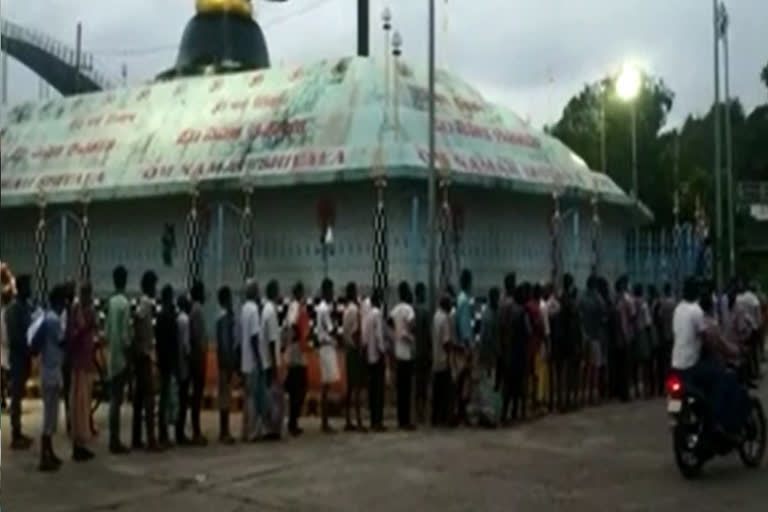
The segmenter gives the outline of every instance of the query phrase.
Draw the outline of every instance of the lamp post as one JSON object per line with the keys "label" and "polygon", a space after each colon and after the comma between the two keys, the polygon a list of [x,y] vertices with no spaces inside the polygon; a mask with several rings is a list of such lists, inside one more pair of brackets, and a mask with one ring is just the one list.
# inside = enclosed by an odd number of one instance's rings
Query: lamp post
{"label": "lamp post", "polygon": [[428,167],[428,301],[431,310],[434,310],[437,301],[435,288],[436,246],[436,232],[435,228],[437,179],[435,142],[435,0],[429,0],[428,31],[428,93],[429,97],[428,106],[428,146],[429,150]]}
{"label": "lamp post", "polygon": [[637,99],[642,83],[642,75],[634,65],[626,64],[623,68],[616,83],[616,90],[620,98],[630,104],[631,116],[632,179],[632,198],[634,205],[633,219],[634,223],[634,239],[633,264],[637,273],[639,270],[639,221],[638,217],[639,203],[639,193],[637,137]]}
{"label": "lamp post", "polygon": [[735,220],[733,160],[732,135],[732,115],[730,89],[729,34],[729,16],[725,4],[721,2],[719,16],[719,34],[723,42],[724,64],[724,89],[726,107],[725,112],[725,138],[727,193],[727,201],[728,209],[727,214],[729,249],[729,272],[732,277],[736,272],[735,239]]}
{"label": "lamp post", "polygon": [[393,107],[394,113],[393,117],[394,121],[395,139],[399,140],[400,123],[399,114],[399,87],[400,75],[399,71],[400,59],[402,55],[402,47],[403,41],[399,31],[395,31],[392,38],[393,73],[394,73]]}
{"label": "lamp post", "polygon": [[385,66],[385,97],[384,120],[384,128],[385,130],[389,128],[390,103],[390,56],[392,21],[392,15],[389,8],[386,6],[382,13],[382,26],[385,38],[384,52]]}
{"label": "lamp post", "polygon": [[721,166],[722,162],[721,149],[721,137],[720,86],[720,65],[719,44],[721,31],[720,16],[720,9],[718,0],[713,0],[714,47],[714,131],[714,165],[716,232],[714,248],[714,254],[716,269],[716,285],[719,290],[722,284],[722,261],[720,247],[722,239],[723,222],[722,213],[722,177]]}

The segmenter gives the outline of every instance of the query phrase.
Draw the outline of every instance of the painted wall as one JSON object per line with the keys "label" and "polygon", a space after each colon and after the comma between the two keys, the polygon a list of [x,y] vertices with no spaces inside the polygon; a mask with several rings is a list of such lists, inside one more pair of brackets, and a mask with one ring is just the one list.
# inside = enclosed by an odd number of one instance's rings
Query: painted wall
{"label": "painted wall", "polygon": [[[296,280],[302,280],[310,290],[317,290],[324,274],[317,214],[318,201],[328,198],[337,206],[333,253],[329,256],[329,273],[339,287],[353,279],[366,289],[372,279],[373,212],[376,194],[372,184],[359,184],[258,190],[253,195],[256,277],[263,283],[272,278],[280,280],[284,294]],[[549,278],[551,265],[549,224],[552,205],[549,196],[530,196],[489,189],[451,188],[450,198],[464,209],[465,227],[459,254],[460,266],[473,269],[478,293],[500,284],[506,272],[516,271],[520,279],[543,281]],[[108,294],[111,288],[111,270],[118,263],[124,264],[130,272],[130,288],[137,291],[141,273],[150,268],[159,273],[161,285],[168,282],[178,287],[185,285],[186,217],[191,200],[186,196],[161,199],[92,204],[89,209],[92,235],[92,272],[97,293]],[[394,288],[399,280],[425,280],[426,271],[426,187],[422,182],[391,183],[386,192],[389,225],[390,281]],[[224,283],[237,288],[241,284],[240,221],[235,208],[242,207],[242,196],[202,194],[207,229],[204,241],[204,280],[211,290]],[[80,213],[79,204],[68,209],[52,208],[48,210],[48,273],[51,284],[78,274],[80,238],[75,220],[61,220]],[[2,209],[4,232],[0,240],[0,252],[17,274],[34,272],[34,229],[38,218],[36,209]],[[565,204],[564,252],[565,271],[573,273],[581,287],[591,268],[591,206]],[[611,279],[625,271],[625,213],[616,207],[604,207],[602,239],[604,273]],[[172,226],[177,241],[171,266],[165,265],[162,258],[162,238],[167,224]]]}

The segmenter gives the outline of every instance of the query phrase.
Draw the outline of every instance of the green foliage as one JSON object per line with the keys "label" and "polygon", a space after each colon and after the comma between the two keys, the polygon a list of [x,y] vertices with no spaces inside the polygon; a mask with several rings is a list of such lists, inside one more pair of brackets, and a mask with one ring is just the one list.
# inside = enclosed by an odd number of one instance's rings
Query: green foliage
{"label": "green foliage", "polygon": [[[565,107],[562,118],[552,127],[552,134],[559,138],[585,160],[592,169],[601,170],[600,128],[602,108],[605,114],[606,166],[611,177],[625,190],[629,191],[632,187],[632,172],[631,149],[632,139],[631,104],[620,100],[615,93],[615,84],[613,78],[606,78],[593,84],[586,85]],[[672,185],[671,175],[657,175],[650,170],[658,169],[664,149],[664,139],[660,134],[674,101],[674,94],[661,79],[645,76],[641,90],[636,101],[638,159],[638,176],[640,197],[655,210],[671,209],[671,198],[665,198],[664,190]]]}
{"label": "green foliage", "polygon": [[768,86],[768,64],[766,64],[761,73],[761,79],[766,86],[767,88]]}
{"label": "green foliage", "polygon": [[[697,197],[709,205],[713,190],[714,133],[713,108],[704,116],[689,115],[679,130],[663,131],[674,100],[674,94],[661,79],[646,76],[637,102],[638,172],[640,197],[653,211],[659,224],[670,225],[673,217],[674,191],[677,185],[681,198],[681,213],[684,218],[692,218]],[[599,82],[588,84],[568,102],[564,110],[561,119],[548,130],[586,160],[591,169],[601,170],[600,128],[602,108],[605,112],[606,154],[607,172],[625,191],[631,191],[631,106],[615,96],[613,79],[607,77]],[[747,116],[739,100],[733,100],[730,105],[733,135],[734,174],[737,181],[768,179],[768,104],[760,106]],[[763,80],[768,79],[768,65],[763,72]],[[723,118],[727,107],[721,104]],[[726,168],[724,150],[722,169]]]}

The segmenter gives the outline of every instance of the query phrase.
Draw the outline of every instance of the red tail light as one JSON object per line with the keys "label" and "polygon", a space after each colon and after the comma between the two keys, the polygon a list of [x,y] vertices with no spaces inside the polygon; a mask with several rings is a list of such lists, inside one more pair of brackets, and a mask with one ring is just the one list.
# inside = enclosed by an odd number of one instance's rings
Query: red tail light
{"label": "red tail light", "polygon": [[670,374],[667,378],[666,383],[666,391],[669,396],[673,398],[681,398],[683,393],[683,385],[682,381],[678,375],[674,374]]}

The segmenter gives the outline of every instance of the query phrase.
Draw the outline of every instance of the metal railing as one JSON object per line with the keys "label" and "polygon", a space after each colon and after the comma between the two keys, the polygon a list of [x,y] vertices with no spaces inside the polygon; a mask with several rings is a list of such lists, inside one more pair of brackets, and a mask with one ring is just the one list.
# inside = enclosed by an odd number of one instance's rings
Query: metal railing
{"label": "metal railing", "polygon": [[113,84],[105,75],[94,68],[94,58],[93,54],[81,51],[79,67],[78,67],[76,50],[72,47],[63,43],[40,31],[31,29],[25,27],[4,19],[0,25],[0,33],[7,38],[14,39],[38,48],[53,56],[69,66],[79,69],[80,73],[103,89],[113,88]]}

